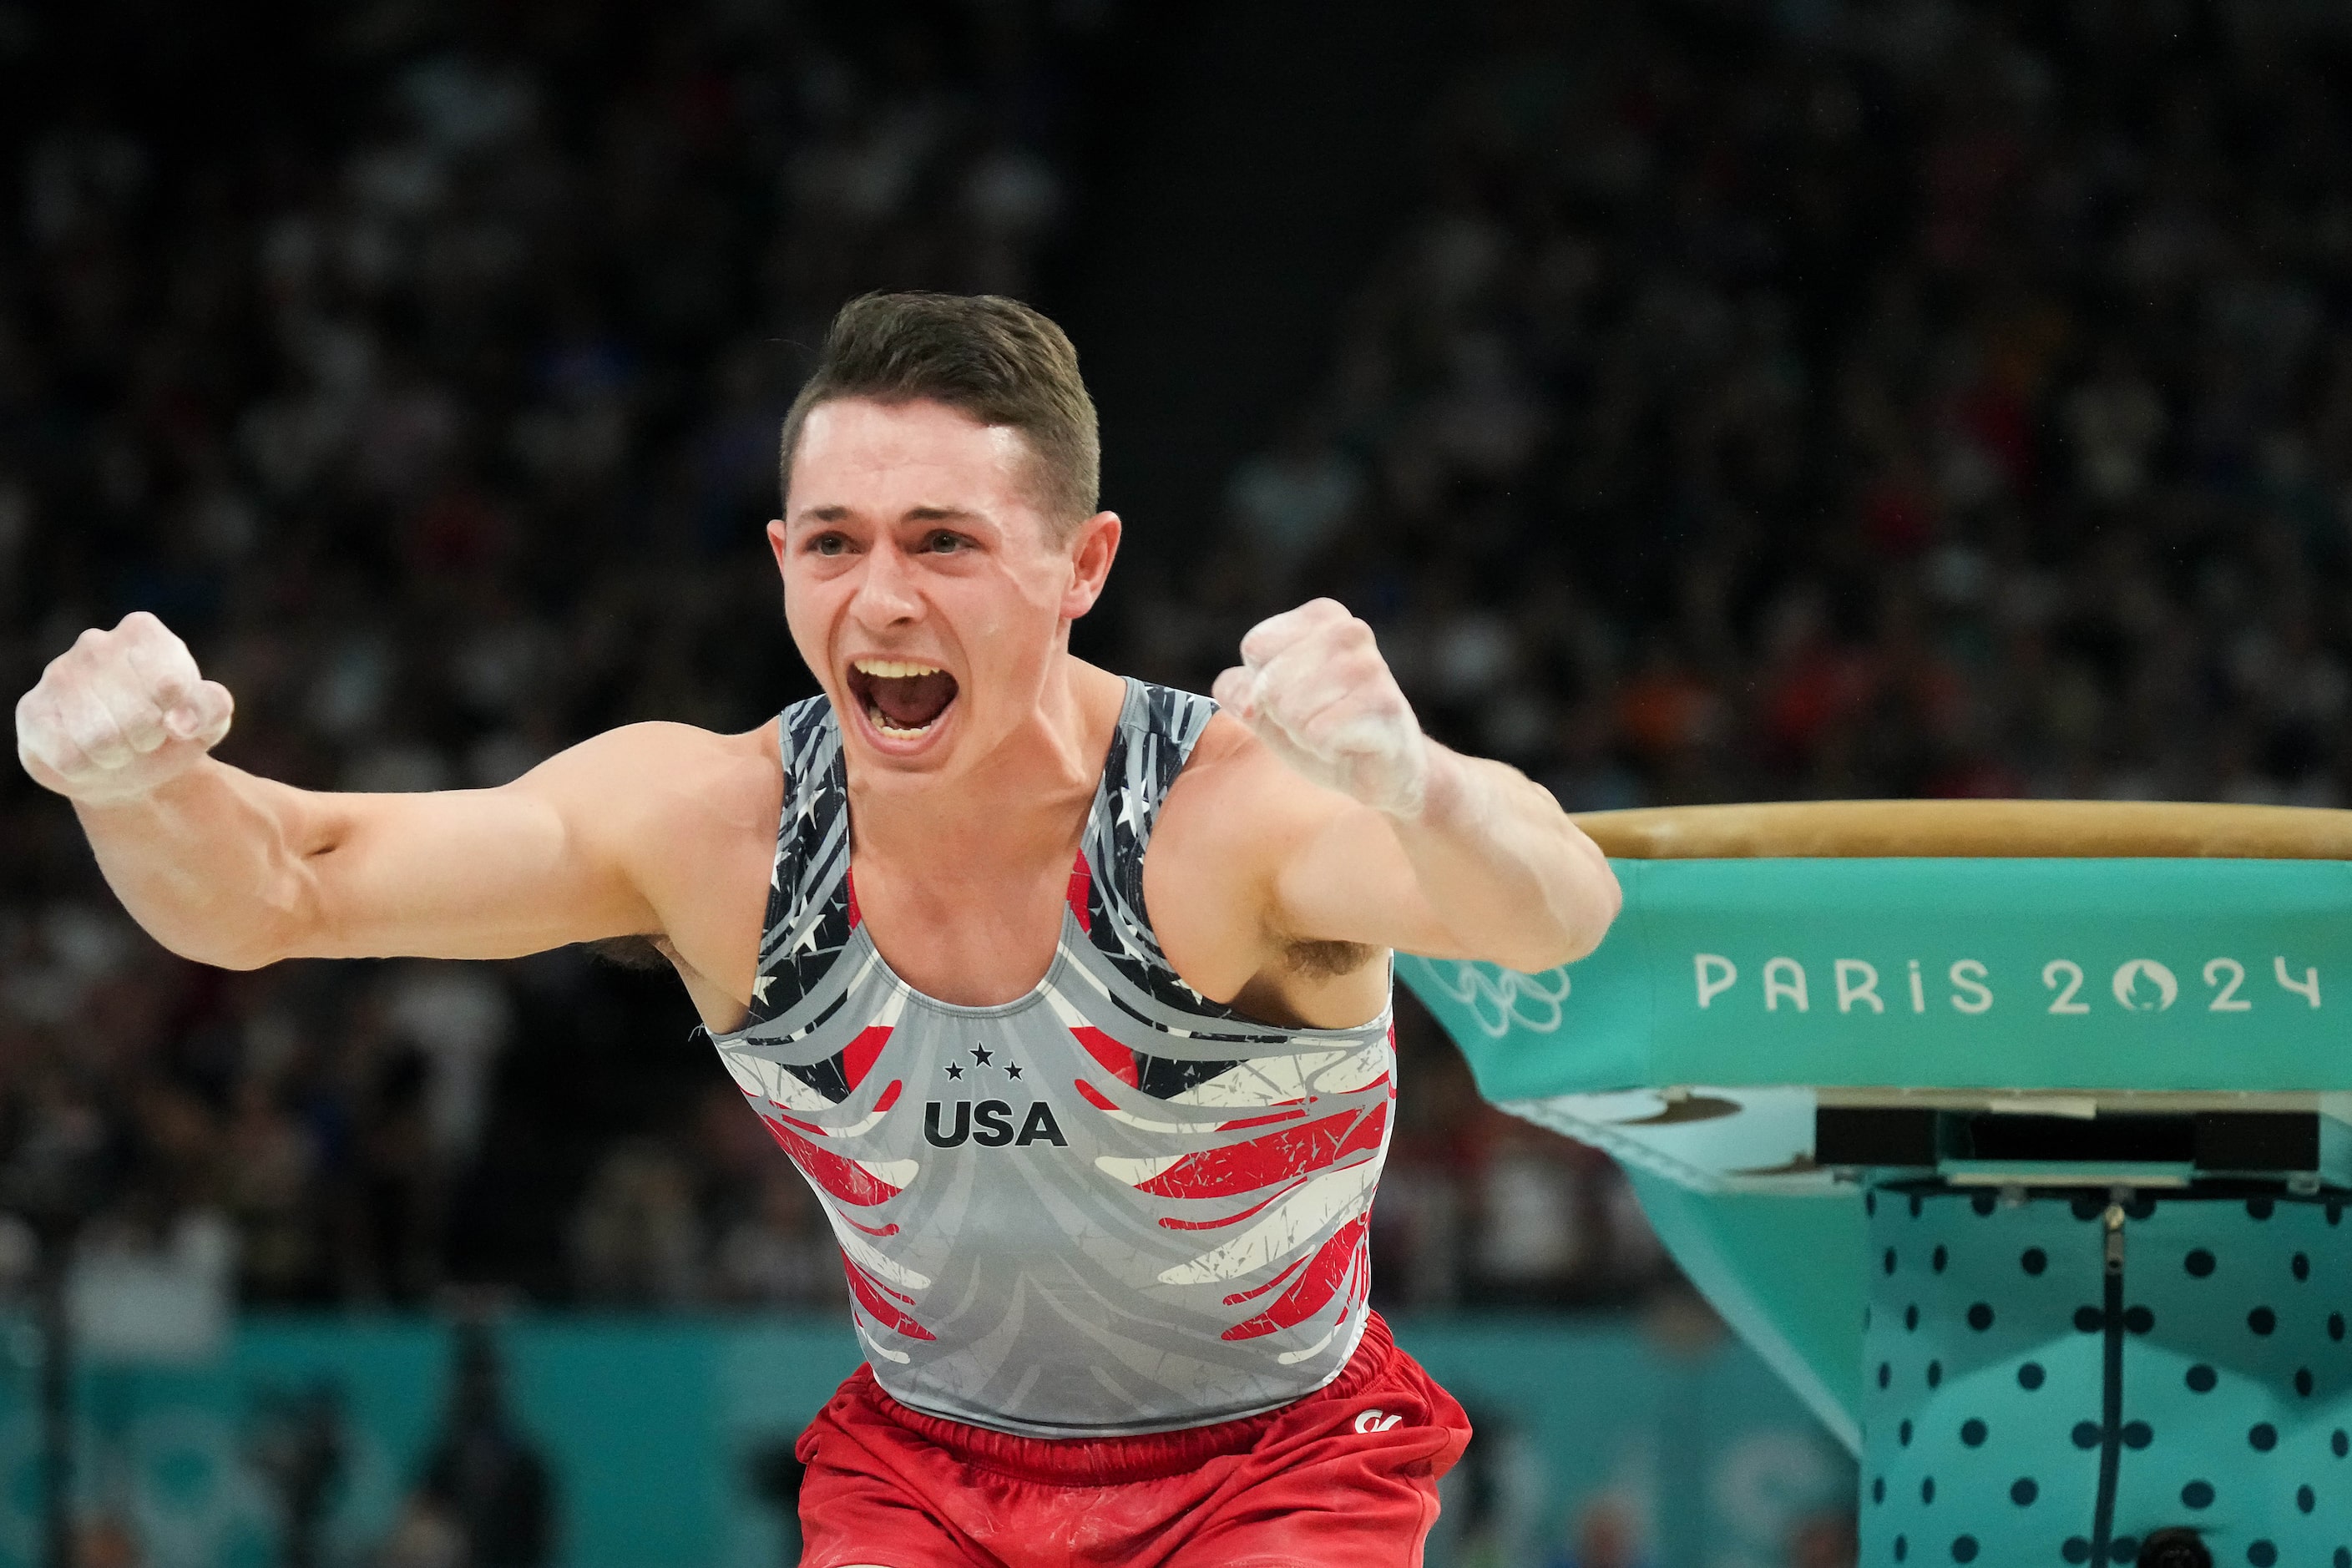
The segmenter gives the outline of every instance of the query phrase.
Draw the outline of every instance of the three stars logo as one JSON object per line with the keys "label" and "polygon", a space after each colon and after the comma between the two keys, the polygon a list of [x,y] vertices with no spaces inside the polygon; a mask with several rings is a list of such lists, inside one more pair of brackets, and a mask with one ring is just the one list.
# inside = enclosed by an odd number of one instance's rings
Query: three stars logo
{"label": "three stars logo", "polygon": [[[982,1046],[971,1047],[969,1053],[972,1059],[974,1068],[992,1065],[998,1054]],[[944,1068],[945,1076],[951,1081],[961,1081],[969,1069],[959,1062],[950,1061]],[[1018,1065],[1008,1059],[1003,1063],[1001,1068],[1009,1079],[1017,1081],[1022,1078],[1023,1070]]]}
{"label": "three stars logo", "polygon": [[[1068,1145],[1048,1106],[1044,1100],[1031,1100],[1024,1116],[1012,1103],[994,1098],[975,1102],[961,1099],[950,1101],[932,1100],[925,1104],[925,1140],[935,1147],[950,1148],[970,1141],[982,1147],[1022,1146],[1042,1141],[1061,1148]],[[942,1069],[949,1081],[961,1084],[967,1075],[992,1066],[1013,1082],[1022,1079],[1023,1068],[1008,1058],[999,1062],[1001,1053],[980,1044],[969,1047],[970,1066],[958,1059],[945,1063]]]}

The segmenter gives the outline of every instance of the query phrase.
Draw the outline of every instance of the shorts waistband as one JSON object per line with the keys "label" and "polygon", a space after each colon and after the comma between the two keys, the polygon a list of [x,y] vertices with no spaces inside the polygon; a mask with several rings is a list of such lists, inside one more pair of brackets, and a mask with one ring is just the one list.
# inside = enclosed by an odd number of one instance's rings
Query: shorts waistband
{"label": "shorts waistband", "polygon": [[1387,1371],[1397,1352],[1390,1330],[1377,1312],[1368,1312],[1363,1335],[1346,1365],[1332,1382],[1285,1405],[1227,1421],[1155,1433],[1104,1437],[1043,1438],[997,1431],[919,1412],[893,1399],[874,1379],[870,1366],[861,1366],[855,1377],[858,1395],[885,1417],[969,1462],[1024,1479],[1058,1485],[1116,1485],[1180,1475],[1211,1459],[1250,1449],[1276,1420],[1305,1405],[1353,1398]]}

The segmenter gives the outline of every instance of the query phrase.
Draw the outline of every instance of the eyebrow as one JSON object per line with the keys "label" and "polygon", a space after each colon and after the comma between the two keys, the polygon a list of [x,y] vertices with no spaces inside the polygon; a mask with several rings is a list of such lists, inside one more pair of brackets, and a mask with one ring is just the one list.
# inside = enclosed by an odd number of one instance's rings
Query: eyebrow
{"label": "eyebrow", "polygon": [[[898,521],[931,523],[946,521],[982,523],[987,521],[982,514],[965,509],[948,506],[918,506],[908,510]],[[845,521],[851,514],[849,507],[839,504],[805,508],[793,516],[791,522],[832,523]]]}

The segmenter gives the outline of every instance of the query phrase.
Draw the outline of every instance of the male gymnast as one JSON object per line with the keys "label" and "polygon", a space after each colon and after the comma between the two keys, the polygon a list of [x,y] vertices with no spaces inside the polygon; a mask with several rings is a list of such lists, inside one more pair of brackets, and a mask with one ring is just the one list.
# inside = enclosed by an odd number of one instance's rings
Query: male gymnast
{"label": "male gymnast", "polygon": [[572,942],[645,937],[677,968],[730,1075],[819,1196],[841,1250],[867,1358],[800,1439],[807,1568],[1181,1568],[1414,1564],[1468,1423],[1369,1310],[1367,1222],[1394,1098],[1390,949],[1548,970],[1595,947],[1620,901],[1607,861],[1538,786],[1425,739],[1364,623],[1321,599],[1257,625],[1208,699],[1114,676],[1070,656],[1069,626],[1097,601],[1122,531],[1098,503],[1097,418],[1068,339],[1042,315],[999,297],[869,295],[844,308],[781,433],[782,517],[768,525],[792,637],[824,692],[744,735],[646,722],[593,737],[499,789],[378,795],[297,791],[209,756],[231,725],[231,696],[151,614],[84,634],[17,705],[19,756],[37,781],[72,800],[109,883],[148,932],[187,958],[241,970],[295,956],[509,958]]}

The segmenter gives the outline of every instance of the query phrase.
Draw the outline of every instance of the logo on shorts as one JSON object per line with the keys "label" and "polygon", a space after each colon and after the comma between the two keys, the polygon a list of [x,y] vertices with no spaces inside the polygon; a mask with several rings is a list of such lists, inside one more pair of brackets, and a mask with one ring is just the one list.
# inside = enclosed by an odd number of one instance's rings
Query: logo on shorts
{"label": "logo on shorts", "polygon": [[1402,1415],[1390,1415],[1376,1407],[1365,1410],[1359,1414],[1354,1422],[1354,1429],[1359,1435],[1387,1431],[1400,1425],[1403,1418]]}

